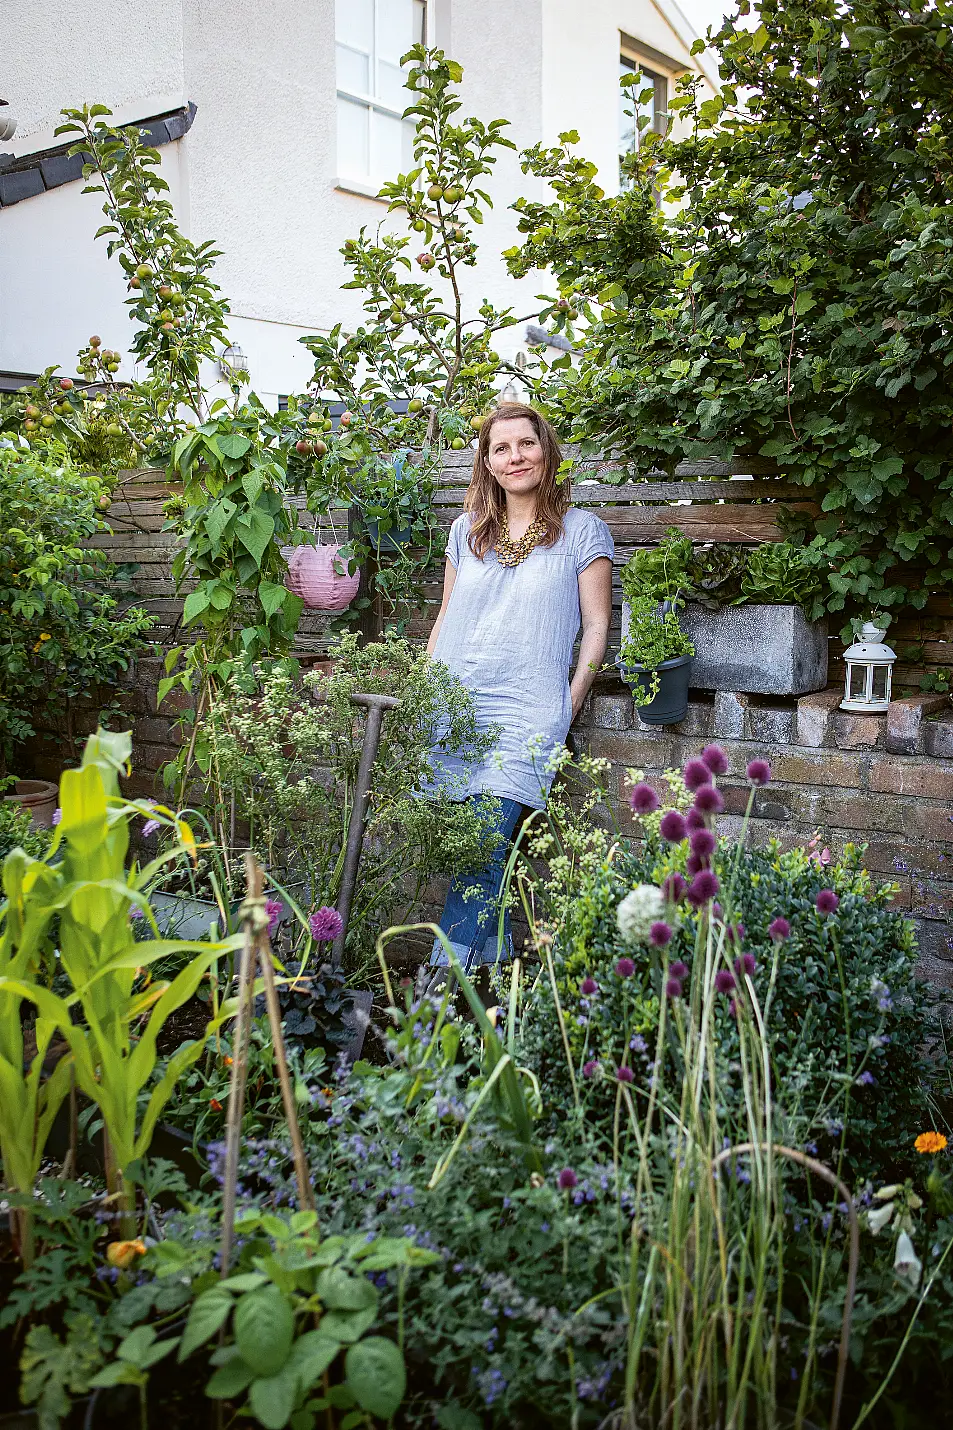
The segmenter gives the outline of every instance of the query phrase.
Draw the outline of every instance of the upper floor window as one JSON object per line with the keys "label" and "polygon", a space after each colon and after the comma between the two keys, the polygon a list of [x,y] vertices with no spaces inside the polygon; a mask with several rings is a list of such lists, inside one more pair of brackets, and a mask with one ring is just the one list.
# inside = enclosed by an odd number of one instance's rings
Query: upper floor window
{"label": "upper floor window", "polygon": [[[664,134],[668,118],[667,112],[669,79],[665,74],[654,71],[647,64],[623,54],[620,58],[620,78],[635,72],[641,72],[642,80],[625,87],[620,87],[619,112],[619,157],[626,155],[639,147],[640,135],[649,130]],[[651,88],[652,94],[643,104],[637,104],[638,96]],[[645,118],[649,122],[640,129],[637,120]]]}
{"label": "upper floor window", "polygon": [[380,182],[412,167],[413,126],[400,118],[410,99],[403,87],[406,74],[400,59],[415,43],[426,43],[427,0],[336,0],[337,140],[339,177],[378,187]]}

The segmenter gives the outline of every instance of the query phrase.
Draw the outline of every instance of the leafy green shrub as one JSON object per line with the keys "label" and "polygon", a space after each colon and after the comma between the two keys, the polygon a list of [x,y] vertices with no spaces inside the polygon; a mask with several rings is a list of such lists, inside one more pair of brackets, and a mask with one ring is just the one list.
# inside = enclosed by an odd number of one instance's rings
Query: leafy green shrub
{"label": "leafy green shrub", "polygon": [[48,849],[51,837],[50,831],[45,829],[35,829],[32,825],[30,812],[21,805],[3,798],[4,782],[0,780],[0,863],[16,847],[22,848],[30,858],[42,858]]}
{"label": "leafy green shrub", "polygon": [[138,607],[122,611],[108,584],[115,570],[104,552],[83,543],[104,528],[101,511],[104,488],[100,480],[24,447],[0,448],[0,749],[7,760],[17,745],[34,733],[33,714],[38,709],[69,710],[69,700],[87,694],[99,684],[113,683],[145,646],[143,638],[154,620]]}

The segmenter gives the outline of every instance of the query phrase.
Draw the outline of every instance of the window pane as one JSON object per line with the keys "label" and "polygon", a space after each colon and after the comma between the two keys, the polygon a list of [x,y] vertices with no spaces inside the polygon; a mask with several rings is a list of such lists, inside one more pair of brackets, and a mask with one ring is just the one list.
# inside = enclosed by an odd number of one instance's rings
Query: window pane
{"label": "window pane", "polygon": [[374,0],[336,0],[336,37],[337,41],[369,56],[373,48]]}
{"label": "window pane", "polygon": [[368,133],[369,111],[367,107],[338,96],[338,170],[341,175],[352,177],[367,176],[370,170],[369,137]]}
{"label": "window pane", "polygon": [[[656,75],[634,62],[622,57],[620,61],[620,77],[639,71],[642,78],[634,85],[619,89],[619,128],[620,154],[624,154],[638,147],[638,118],[645,117],[649,122],[648,127],[655,127],[660,85],[664,96],[668,91],[664,77]],[[653,97],[640,106],[634,106],[634,102],[639,93],[650,88],[654,90]],[[662,109],[668,100],[663,98]]]}
{"label": "window pane", "polygon": [[401,57],[410,49],[414,41],[414,0],[377,0],[376,28],[377,95],[385,104],[402,111],[408,102],[403,87],[404,76],[400,64]]}
{"label": "window pane", "polygon": [[888,667],[885,665],[876,665],[873,670],[873,677],[872,690],[873,698],[877,700],[882,700],[886,699],[887,691],[887,679]]}
{"label": "window pane", "polygon": [[413,39],[413,44],[428,44],[427,17],[427,5],[426,0],[413,0],[413,7],[414,11],[413,22],[414,26]]}
{"label": "window pane", "polygon": [[849,699],[862,701],[867,698],[866,690],[867,684],[867,667],[863,665],[857,665],[851,664],[849,668]]}
{"label": "window pane", "polygon": [[336,48],[337,60],[337,88],[360,94],[368,94],[370,90],[370,66],[369,57],[339,43]]}
{"label": "window pane", "polygon": [[372,147],[372,166],[370,171],[375,179],[395,178],[404,167],[403,160],[403,139],[404,125],[399,119],[374,111],[371,117]]}

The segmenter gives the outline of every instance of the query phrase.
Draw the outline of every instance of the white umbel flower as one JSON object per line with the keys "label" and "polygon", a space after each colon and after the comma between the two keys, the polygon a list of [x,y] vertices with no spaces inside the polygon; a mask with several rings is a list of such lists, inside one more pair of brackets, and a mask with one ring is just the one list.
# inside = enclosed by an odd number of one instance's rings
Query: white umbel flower
{"label": "white umbel flower", "polygon": [[638,886],[622,899],[617,907],[617,926],[624,939],[631,942],[646,942],[649,938],[652,924],[663,919],[665,912],[665,902],[661,890],[653,885],[643,884]]}

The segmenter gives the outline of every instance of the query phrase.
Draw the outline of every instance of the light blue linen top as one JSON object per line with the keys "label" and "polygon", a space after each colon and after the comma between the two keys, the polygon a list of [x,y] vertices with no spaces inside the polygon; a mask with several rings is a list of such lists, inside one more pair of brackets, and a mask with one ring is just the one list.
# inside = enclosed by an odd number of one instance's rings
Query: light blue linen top
{"label": "light blue linen top", "polygon": [[446,555],[457,575],[433,653],[474,695],[478,728],[501,727],[496,745],[480,763],[467,766],[461,760],[441,754],[438,762],[452,779],[455,797],[484,791],[542,809],[554,775],[545,768],[552,753],[564,744],[572,716],[569,682],[573,648],[581,623],[578,577],[596,558],[614,556],[613,540],[605,523],[591,512],[570,507],[563,519],[563,533],[552,547],[538,545],[519,566],[503,567],[492,549],[481,562],[469,547],[470,514],[461,515],[452,524]]}

